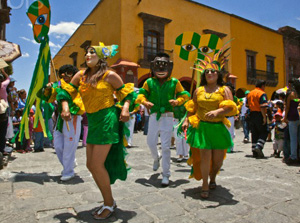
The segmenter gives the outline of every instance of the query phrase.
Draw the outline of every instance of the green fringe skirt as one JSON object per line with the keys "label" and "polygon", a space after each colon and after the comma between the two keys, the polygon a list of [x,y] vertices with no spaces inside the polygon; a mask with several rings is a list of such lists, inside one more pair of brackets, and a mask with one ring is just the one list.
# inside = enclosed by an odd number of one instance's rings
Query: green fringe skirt
{"label": "green fringe skirt", "polygon": [[126,163],[125,158],[127,154],[126,148],[123,143],[123,140],[125,125],[124,123],[119,121],[121,110],[113,105],[112,107],[100,110],[94,113],[87,113],[88,123],[88,130],[87,143],[89,144],[100,145],[113,144],[109,152],[105,162],[105,166],[108,172],[110,179],[110,183],[113,184],[118,179],[125,181],[127,177],[127,173],[129,169]]}
{"label": "green fringe skirt", "polygon": [[225,125],[221,122],[216,123],[200,121],[198,127],[194,129],[191,125],[189,128],[187,134],[188,135],[187,140],[191,147],[201,149],[207,149],[211,150],[214,149],[218,149],[223,150],[233,146],[233,144],[230,133],[229,132]]}

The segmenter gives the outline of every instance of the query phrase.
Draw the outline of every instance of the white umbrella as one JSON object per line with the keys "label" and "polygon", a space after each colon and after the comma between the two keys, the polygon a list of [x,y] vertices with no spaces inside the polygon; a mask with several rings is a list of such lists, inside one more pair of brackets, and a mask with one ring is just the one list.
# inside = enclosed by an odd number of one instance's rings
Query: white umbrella
{"label": "white umbrella", "polygon": [[11,62],[15,60],[16,59],[21,56],[20,46],[19,45],[14,43],[1,40],[0,41],[0,58],[7,62]]}
{"label": "white umbrella", "polygon": [[0,60],[0,69],[4,68],[9,66],[1,57]]}

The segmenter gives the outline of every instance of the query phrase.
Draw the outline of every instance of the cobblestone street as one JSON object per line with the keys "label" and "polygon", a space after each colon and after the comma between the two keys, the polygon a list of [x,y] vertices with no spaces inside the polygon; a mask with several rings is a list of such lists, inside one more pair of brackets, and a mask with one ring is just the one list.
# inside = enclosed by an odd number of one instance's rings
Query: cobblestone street
{"label": "cobblestone street", "polygon": [[[160,184],[161,180],[160,170],[152,172],[152,158],[146,144],[146,137],[141,132],[134,135],[133,141],[134,147],[129,149],[128,164],[132,167],[126,182],[118,181],[112,186],[113,194],[118,206],[114,214],[105,222],[136,222],[140,223],[157,222],[238,222],[244,223],[251,222],[300,222],[300,181],[299,166],[288,166],[282,163],[280,159],[269,157],[272,153],[272,143],[267,141],[264,152],[266,159],[255,159],[251,157],[251,145],[242,143],[243,133],[240,128],[236,132],[234,153],[228,154],[217,180],[217,189],[211,192],[208,201],[200,198],[201,183],[192,179],[188,179],[190,168],[186,163],[176,163],[176,150],[172,150],[172,156],[170,186],[163,189]],[[52,148],[48,148],[42,153],[17,154],[13,153],[12,158],[7,167],[0,171],[0,218],[2,223],[41,222],[102,222],[94,220],[90,212],[102,202],[102,197],[85,165],[85,148],[79,147],[76,154],[78,166],[76,168],[77,177],[66,183],[61,183],[59,179],[62,168]]]}

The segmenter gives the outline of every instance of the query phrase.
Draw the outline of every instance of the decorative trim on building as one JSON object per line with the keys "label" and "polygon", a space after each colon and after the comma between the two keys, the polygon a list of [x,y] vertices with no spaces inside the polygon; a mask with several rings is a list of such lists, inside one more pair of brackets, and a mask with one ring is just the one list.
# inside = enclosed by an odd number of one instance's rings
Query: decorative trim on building
{"label": "decorative trim on building", "polygon": [[214,34],[218,36],[218,37],[222,39],[223,38],[227,36],[227,34],[223,33],[208,29],[204,29],[203,32],[205,34]]}
{"label": "decorative trim on building", "polygon": [[172,20],[170,19],[157,16],[142,12],[137,15],[142,18],[144,21],[147,20],[154,21],[159,23],[163,23],[161,24],[165,25],[171,22]]}

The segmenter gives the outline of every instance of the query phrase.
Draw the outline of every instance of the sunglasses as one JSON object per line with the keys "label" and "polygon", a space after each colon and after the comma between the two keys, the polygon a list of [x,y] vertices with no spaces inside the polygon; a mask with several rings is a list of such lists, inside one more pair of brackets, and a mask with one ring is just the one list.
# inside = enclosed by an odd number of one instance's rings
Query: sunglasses
{"label": "sunglasses", "polygon": [[68,73],[66,72],[65,74],[64,72],[65,76],[69,77],[73,77],[73,74],[72,73]]}
{"label": "sunglasses", "polygon": [[214,73],[217,71],[214,69],[207,69],[206,71],[205,69],[205,74],[208,74],[209,72]]}

